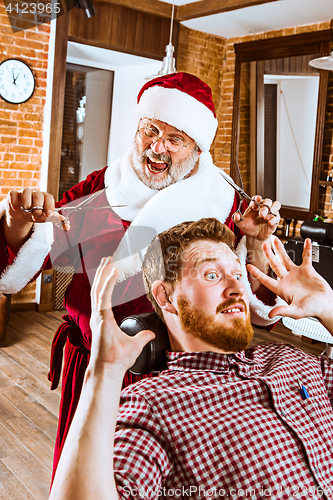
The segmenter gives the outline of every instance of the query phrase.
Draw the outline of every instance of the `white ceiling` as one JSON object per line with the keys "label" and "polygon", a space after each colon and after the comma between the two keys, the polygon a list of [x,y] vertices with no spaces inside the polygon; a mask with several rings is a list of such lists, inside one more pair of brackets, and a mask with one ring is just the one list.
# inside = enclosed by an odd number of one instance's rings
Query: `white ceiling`
{"label": "white ceiling", "polygon": [[146,66],[150,64],[152,65],[151,71],[159,71],[162,62],[144,57],[141,57],[125,53],[83,44],[69,41],[68,43],[67,56],[67,63],[76,64],[94,68],[113,70],[113,71],[123,67],[140,66]]}
{"label": "white ceiling", "polygon": [[199,0],[173,0],[175,1],[169,0],[160,0],[163,1],[166,3],[175,4],[175,6],[179,6],[196,2]]}
{"label": "white ceiling", "polygon": [[[189,28],[224,37],[229,38],[245,36],[249,34],[266,32],[290,27],[308,25],[328,21],[333,19],[333,0],[279,0],[264,4],[199,18],[181,23]],[[175,0],[175,5],[181,5],[194,2],[196,0]],[[162,0],[172,4],[173,0]]]}

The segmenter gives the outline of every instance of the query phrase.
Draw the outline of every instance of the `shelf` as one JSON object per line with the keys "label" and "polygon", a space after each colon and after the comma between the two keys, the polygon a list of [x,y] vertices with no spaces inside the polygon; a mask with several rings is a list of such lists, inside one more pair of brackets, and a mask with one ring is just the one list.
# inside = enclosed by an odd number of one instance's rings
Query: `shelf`
{"label": "shelf", "polygon": [[333,187],[333,181],[321,181],[320,179],[319,184],[321,186],[329,186]]}

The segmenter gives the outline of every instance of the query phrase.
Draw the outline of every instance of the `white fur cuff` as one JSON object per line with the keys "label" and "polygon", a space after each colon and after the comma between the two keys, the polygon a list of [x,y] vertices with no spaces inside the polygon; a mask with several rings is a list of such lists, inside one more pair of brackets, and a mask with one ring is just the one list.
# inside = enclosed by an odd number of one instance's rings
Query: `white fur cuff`
{"label": "white fur cuff", "polygon": [[243,236],[236,249],[236,253],[241,262],[242,271],[244,284],[249,297],[250,302],[251,318],[252,323],[258,326],[267,326],[276,322],[282,317],[276,316],[272,318],[269,318],[268,313],[275,307],[279,305],[285,305],[285,302],[279,297],[277,297],[274,306],[270,306],[265,304],[252,292],[250,284],[248,279],[248,275],[246,267],[247,252],[246,241],[246,236]]}
{"label": "white fur cuff", "polygon": [[[4,293],[14,293],[18,292],[24,288],[38,272],[41,268],[45,259],[49,252],[53,241],[53,223],[43,223],[34,225],[34,230],[31,236],[21,248],[11,266],[7,267],[1,276],[0,281],[0,291]],[[0,218],[4,214],[6,207],[6,199],[0,203]]]}

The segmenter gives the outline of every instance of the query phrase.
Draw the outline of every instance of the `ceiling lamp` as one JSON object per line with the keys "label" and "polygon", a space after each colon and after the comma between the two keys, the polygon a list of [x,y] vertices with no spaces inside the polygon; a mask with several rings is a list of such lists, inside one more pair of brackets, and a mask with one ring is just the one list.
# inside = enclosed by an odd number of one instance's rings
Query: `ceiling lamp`
{"label": "ceiling lamp", "polygon": [[94,8],[92,0],[77,0],[76,6],[84,11],[85,16],[88,18],[90,18],[96,14],[95,8]]}
{"label": "ceiling lamp", "polygon": [[170,30],[169,44],[166,47],[166,55],[163,59],[163,64],[162,68],[158,73],[159,76],[164,75],[175,73],[177,72],[175,65],[175,59],[173,56],[174,51],[174,47],[172,43],[172,32],[173,28],[174,10],[175,6],[173,2]]}
{"label": "ceiling lamp", "polygon": [[329,56],[317,58],[310,61],[309,65],[316,68],[328,70],[333,70],[333,51],[332,51]]}

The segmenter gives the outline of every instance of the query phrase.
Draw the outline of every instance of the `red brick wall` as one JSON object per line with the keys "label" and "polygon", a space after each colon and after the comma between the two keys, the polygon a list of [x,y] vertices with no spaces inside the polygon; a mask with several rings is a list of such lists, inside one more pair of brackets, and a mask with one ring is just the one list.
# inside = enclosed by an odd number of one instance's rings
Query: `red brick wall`
{"label": "red brick wall", "polygon": [[[228,41],[224,38],[189,29],[181,25],[180,30],[178,50],[178,56],[176,62],[177,70],[188,72],[197,76],[207,83],[212,89],[212,94],[219,123],[218,131],[212,146],[211,152],[214,162],[220,166],[219,160],[223,146],[220,139],[221,135],[221,130],[225,131],[230,124],[220,119],[218,115],[218,111],[220,107],[221,91],[223,84],[223,79],[226,42]],[[231,123],[230,125],[230,138],[231,136]]]}
{"label": "red brick wall", "polygon": [[[35,77],[35,90],[33,95],[27,102],[17,105],[12,105],[0,99],[0,200],[4,198],[10,189],[28,187],[38,188],[41,174],[41,162],[43,143],[43,121],[46,93],[46,87],[50,26],[49,23],[37,25],[33,19],[29,20],[31,28],[13,34],[13,32],[2,0],[0,6],[0,62],[6,59],[16,57],[27,63],[31,68]],[[35,285],[30,285],[20,294],[13,295],[13,302],[33,302],[35,295]],[[17,22],[22,23],[22,15],[17,15]],[[23,20],[27,22],[27,17]]]}
{"label": "red brick wall", "polygon": [[[322,178],[325,179],[329,172],[333,170],[333,74],[331,71],[329,75],[328,90],[325,119],[325,126],[323,146]],[[332,204],[330,201],[331,188],[327,187],[328,188],[320,188],[320,214],[326,216],[333,221],[333,209]],[[333,50],[333,42],[331,45],[331,50]]]}

